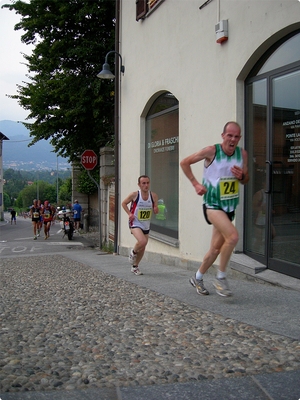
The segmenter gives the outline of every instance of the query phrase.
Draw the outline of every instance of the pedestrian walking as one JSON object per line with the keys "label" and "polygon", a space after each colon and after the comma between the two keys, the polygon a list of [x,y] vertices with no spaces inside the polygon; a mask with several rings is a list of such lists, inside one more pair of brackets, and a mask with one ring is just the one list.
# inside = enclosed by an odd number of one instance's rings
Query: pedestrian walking
{"label": "pedestrian walking", "polygon": [[[150,191],[150,180],[148,176],[142,174],[138,179],[139,190],[131,193],[123,200],[122,205],[123,208],[129,217],[129,227],[132,234],[136,240],[136,243],[130,253],[129,257],[129,261],[132,265],[131,270],[135,275],[143,275],[139,268],[139,264],[144,254],[148,241],[150,229],[150,223],[152,214],[152,210],[156,215],[158,212],[158,198],[156,194]],[[128,204],[130,204],[130,208],[128,208]]]}
{"label": "pedestrian walking", "polygon": [[16,223],[16,212],[13,208],[10,213],[11,213],[11,224],[13,224],[13,220],[15,225]]}
{"label": "pedestrian walking", "polygon": [[[222,134],[222,143],[209,146],[183,159],[180,164],[183,171],[194,187],[197,194],[203,197],[203,210],[205,219],[207,223],[213,225],[213,229],[210,247],[204,258],[200,267],[194,277],[190,279],[190,283],[196,288],[198,294],[208,295],[209,293],[205,287],[203,281],[203,277],[207,270],[211,267],[220,253],[220,260],[216,278],[214,284],[217,293],[222,296],[232,296],[226,277],[226,268],[232,253],[239,239],[238,232],[232,222],[235,216],[235,210],[239,202],[239,183],[245,184],[249,181],[248,170],[248,156],[245,150],[237,146],[241,138],[241,128],[236,122],[230,121],[224,127]],[[192,171],[191,165],[199,162],[204,160],[204,170],[202,184],[199,183]]]}
{"label": "pedestrian walking", "polygon": [[80,227],[80,223],[81,219],[82,208],[78,201],[79,200],[75,200],[75,201],[72,208],[74,217],[74,229],[78,231]]}

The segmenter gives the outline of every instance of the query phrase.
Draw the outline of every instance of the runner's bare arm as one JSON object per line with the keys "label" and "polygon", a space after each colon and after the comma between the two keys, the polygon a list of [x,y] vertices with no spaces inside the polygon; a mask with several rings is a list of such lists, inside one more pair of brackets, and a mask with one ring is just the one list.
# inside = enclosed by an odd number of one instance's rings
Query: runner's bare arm
{"label": "runner's bare arm", "polygon": [[191,182],[195,189],[198,195],[202,195],[206,192],[206,188],[201,184],[198,181],[195,177],[192,171],[191,166],[191,165],[203,160],[205,160],[205,162],[210,163],[213,158],[215,154],[215,146],[209,146],[185,158],[181,161],[180,165],[184,173]]}
{"label": "runner's bare arm", "polygon": [[158,197],[156,193],[151,192],[154,203],[153,208],[154,214],[157,214],[158,212]]}
{"label": "runner's bare arm", "polygon": [[134,219],[134,214],[131,213],[129,207],[128,209],[128,204],[129,204],[137,199],[138,191],[137,191],[130,193],[122,202],[122,206],[124,210],[127,214],[129,218],[129,222],[132,222]]}
{"label": "runner's bare arm", "polygon": [[244,185],[244,184],[248,183],[249,179],[248,168],[248,155],[246,150],[242,149],[243,165],[243,167],[241,168],[236,166],[232,167],[232,169],[231,170],[234,175],[240,182],[240,183]]}

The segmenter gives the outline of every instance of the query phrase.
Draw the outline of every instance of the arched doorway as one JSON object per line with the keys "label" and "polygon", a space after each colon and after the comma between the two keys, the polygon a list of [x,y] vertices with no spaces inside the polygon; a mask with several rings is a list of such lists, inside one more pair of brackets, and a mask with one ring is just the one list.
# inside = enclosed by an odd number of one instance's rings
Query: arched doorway
{"label": "arched doorway", "polygon": [[151,183],[151,188],[159,197],[159,208],[160,212],[152,218],[151,225],[151,235],[160,234],[175,240],[167,242],[171,245],[172,241],[177,247],[178,239],[178,232],[179,176],[179,103],[176,97],[170,92],[165,92],[158,97],[152,104],[146,116],[145,133],[145,172],[150,177]]}
{"label": "arched doorway", "polygon": [[300,261],[299,257],[300,239],[300,30],[275,45],[254,68],[246,81],[246,145],[249,156],[249,166],[251,181],[245,192],[246,211],[245,230],[245,252],[271,269],[284,274],[300,278]]}

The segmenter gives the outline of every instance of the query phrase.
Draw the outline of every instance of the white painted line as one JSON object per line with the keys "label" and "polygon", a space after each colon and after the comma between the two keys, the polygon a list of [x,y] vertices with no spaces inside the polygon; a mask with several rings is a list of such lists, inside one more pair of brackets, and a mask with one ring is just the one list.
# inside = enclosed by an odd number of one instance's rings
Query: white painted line
{"label": "white painted line", "polygon": [[33,236],[30,237],[22,238],[13,239],[16,241],[25,240],[31,240],[29,239],[33,240]]}
{"label": "white painted line", "polygon": [[77,246],[75,245],[84,246],[84,244],[80,242],[66,241],[64,242],[48,242],[44,244],[50,245],[54,245],[52,246],[59,245],[69,245],[73,246],[71,245]]}
{"label": "white painted line", "polygon": [[[40,237],[40,239],[38,237],[37,240],[35,242],[36,245],[39,240],[42,240],[43,240],[43,243],[49,245],[53,245],[53,246],[57,245],[60,246],[58,245],[64,246],[62,245],[84,246],[84,244],[80,242],[76,242],[68,241],[67,240],[63,242],[44,242],[44,238],[45,237]],[[33,237],[28,237],[26,238],[22,238],[14,239],[15,241],[28,240],[33,240]],[[6,241],[2,241],[2,243],[8,242]]]}

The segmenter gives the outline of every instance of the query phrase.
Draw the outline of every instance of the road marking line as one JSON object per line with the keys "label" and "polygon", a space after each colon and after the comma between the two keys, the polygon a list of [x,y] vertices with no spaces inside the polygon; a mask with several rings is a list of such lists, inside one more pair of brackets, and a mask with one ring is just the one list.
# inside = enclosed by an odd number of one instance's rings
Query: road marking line
{"label": "road marking line", "polygon": [[70,242],[64,241],[66,242],[48,242],[45,244],[50,245],[69,245],[73,246],[72,245],[76,246],[77,245],[83,246],[85,245],[81,242],[74,242],[68,241]]}
{"label": "road marking line", "polygon": [[[73,246],[72,245],[76,246],[76,245],[80,246],[84,246],[85,245],[81,242],[74,242],[68,241],[70,242],[65,241],[63,242],[48,242],[44,244],[51,245],[69,245]],[[23,240],[31,240],[29,239],[33,240],[31,236],[30,238],[24,238],[14,239],[15,241],[20,240],[18,241]]]}

